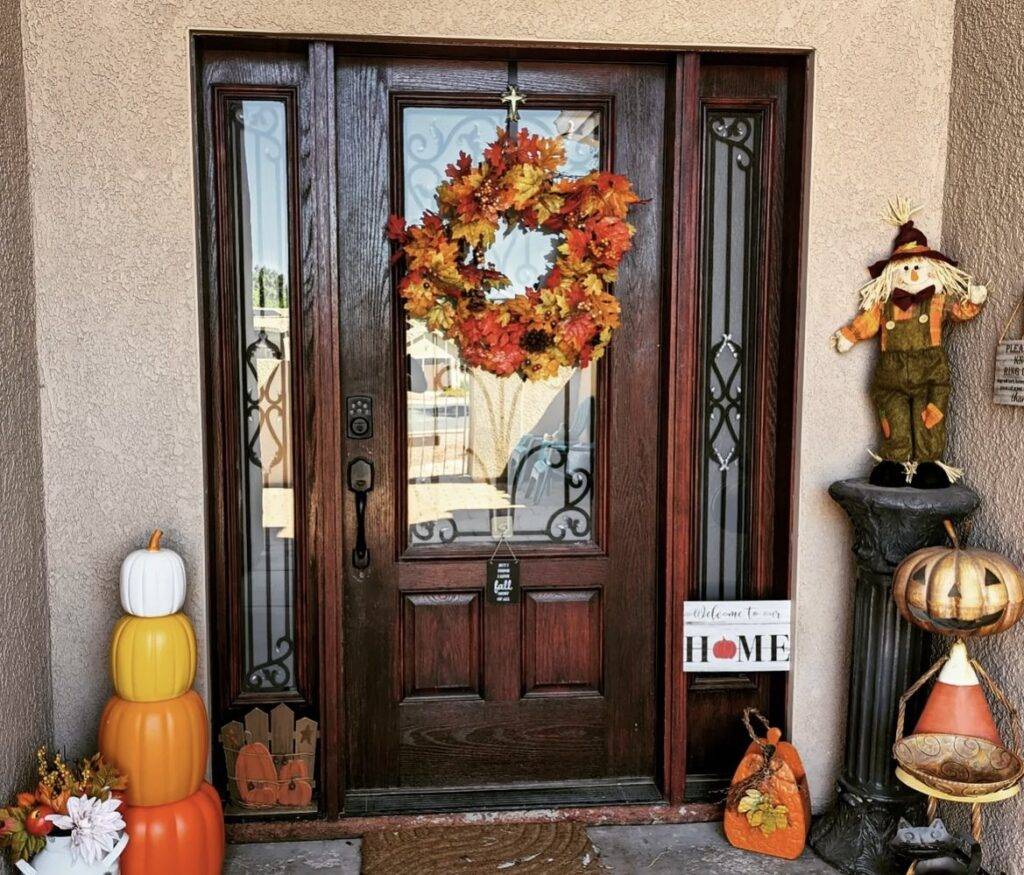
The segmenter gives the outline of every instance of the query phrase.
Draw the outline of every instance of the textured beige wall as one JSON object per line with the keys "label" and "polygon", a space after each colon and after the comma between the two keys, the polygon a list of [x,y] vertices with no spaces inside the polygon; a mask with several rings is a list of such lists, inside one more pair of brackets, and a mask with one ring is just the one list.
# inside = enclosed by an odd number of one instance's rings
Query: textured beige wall
{"label": "textured beige wall", "polygon": [[[1024,409],[992,404],[995,343],[1017,300],[1024,291],[1024,111],[1024,14],[1018,0],[961,0],[957,3],[943,246],[990,288],[991,299],[984,317],[958,330],[951,348],[955,387],[951,437],[954,461],[966,468],[968,482],[981,494],[983,502],[970,538],[975,544],[1002,552],[1024,565]],[[986,809],[986,862],[996,870],[1024,873],[1024,834],[1021,830],[1021,802],[1016,800]],[[1024,628],[1019,626],[977,647],[977,654],[1019,707],[1024,700],[1024,662],[1021,658]],[[1020,336],[1021,324],[1019,315],[1012,336]]]}
{"label": "textured beige wall", "polygon": [[828,348],[826,338],[853,311],[865,264],[888,248],[888,235],[877,219],[884,196],[905,190],[935,207],[925,225],[938,228],[944,170],[953,1],[926,0],[898,11],[889,0],[857,0],[839,5],[809,0],[632,0],[625,2],[530,0],[499,6],[479,0],[454,3],[215,0],[23,0],[40,329],[49,570],[55,628],[81,628],[85,633],[54,648],[57,729],[61,740],[72,743],[90,737],[107,691],[103,639],[118,611],[114,582],[119,558],[158,522],[186,556],[192,583],[188,610],[204,628],[202,446],[188,59],[189,28],[315,33],[396,34],[717,46],[805,47],[815,49],[814,126],[803,387],[796,581],[797,619],[793,714],[796,740],[806,754],[816,801],[828,796],[843,737],[851,574],[847,523],[824,493],[830,480],[865,470],[874,431],[862,396],[871,357],[862,351],[840,360]]}
{"label": "textured beige wall", "polygon": [[4,805],[14,789],[23,789],[33,772],[35,746],[47,742],[51,731],[51,693],[48,614],[44,560],[43,487],[31,240],[31,215],[19,6],[16,2],[0,4],[0,240],[0,382],[4,403],[0,423],[0,568],[0,618],[4,619],[0,642],[0,804]]}

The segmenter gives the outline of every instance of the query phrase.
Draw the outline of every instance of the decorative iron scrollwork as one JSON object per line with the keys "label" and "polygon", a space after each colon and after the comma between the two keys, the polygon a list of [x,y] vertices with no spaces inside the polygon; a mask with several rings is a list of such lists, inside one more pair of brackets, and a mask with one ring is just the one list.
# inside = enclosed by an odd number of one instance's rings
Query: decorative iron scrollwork
{"label": "decorative iron scrollwork", "polygon": [[701,265],[703,361],[702,459],[699,469],[701,489],[701,518],[699,589],[701,599],[743,599],[745,590],[748,519],[749,460],[746,456],[752,399],[745,390],[750,381],[756,337],[751,336],[756,319],[761,197],[760,162],[763,122],[762,111],[742,112],[710,109],[705,115],[704,186],[702,201],[702,250]]}
{"label": "decorative iron scrollwork", "polygon": [[244,692],[277,693],[294,691],[294,605],[295,569],[293,536],[289,533],[294,507],[288,508],[292,485],[290,353],[288,264],[291,258],[288,229],[288,179],[286,105],[282,100],[238,100],[230,107],[228,134],[232,215],[235,226],[237,277],[239,410],[241,418],[238,440],[244,464],[241,499],[243,550],[243,572],[239,582],[244,640],[241,685]]}

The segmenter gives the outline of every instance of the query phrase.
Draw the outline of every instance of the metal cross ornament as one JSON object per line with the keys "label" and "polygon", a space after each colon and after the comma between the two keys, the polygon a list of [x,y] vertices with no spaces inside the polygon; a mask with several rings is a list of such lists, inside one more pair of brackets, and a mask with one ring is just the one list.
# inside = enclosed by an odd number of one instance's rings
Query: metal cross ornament
{"label": "metal cross ornament", "polygon": [[508,105],[507,114],[507,122],[517,122],[519,119],[519,104],[525,103],[527,99],[525,95],[518,91],[514,84],[509,84],[505,91],[501,97],[501,101]]}

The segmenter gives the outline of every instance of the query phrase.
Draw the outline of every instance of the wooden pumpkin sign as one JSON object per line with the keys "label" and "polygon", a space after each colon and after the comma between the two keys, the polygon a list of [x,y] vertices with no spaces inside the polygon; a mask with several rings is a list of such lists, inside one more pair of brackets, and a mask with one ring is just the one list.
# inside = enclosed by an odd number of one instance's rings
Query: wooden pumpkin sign
{"label": "wooden pumpkin sign", "polygon": [[253,807],[260,807],[276,805],[278,798],[278,775],[272,755],[266,746],[261,743],[255,742],[244,745],[238,752],[235,767],[235,780],[239,794],[244,804]]}
{"label": "wooden pumpkin sign", "polygon": [[[769,725],[756,709],[747,708],[743,719],[752,740],[734,775],[726,803],[723,824],[726,837],[734,847],[786,859],[794,859],[800,856],[804,849],[811,820],[810,800],[805,770],[796,749],[789,743],[781,741],[781,731]],[[766,736],[759,739],[750,723],[750,715],[758,717],[765,726]]]}
{"label": "wooden pumpkin sign", "polygon": [[122,606],[125,612],[139,617],[154,617],[171,615],[180,611],[184,605],[186,586],[184,563],[180,556],[172,550],[159,546],[163,532],[155,529],[146,548],[131,552],[122,563],[120,578],[120,594]]}
{"label": "wooden pumpkin sign", "polygon": [[899,566],[894,577],[893,596],[903,617],[928,631],[955,636],[986,636],[1005,631],[1019,620],[1024,609],[1024,575],[1012,562],[997,554],[979,549],[961,548],[952,525],[947,519],[945,525],[953,547],[940,546],[925,548],[912,554]]}
{"label": "wooden pumpkin sign", "polygon": [[298,807],[310,805],[312,798],[312,790],[311,777],[307,763],[301,758],[294,758],[283,763],[278,773],[278,782],[277,803],[286,806]]}

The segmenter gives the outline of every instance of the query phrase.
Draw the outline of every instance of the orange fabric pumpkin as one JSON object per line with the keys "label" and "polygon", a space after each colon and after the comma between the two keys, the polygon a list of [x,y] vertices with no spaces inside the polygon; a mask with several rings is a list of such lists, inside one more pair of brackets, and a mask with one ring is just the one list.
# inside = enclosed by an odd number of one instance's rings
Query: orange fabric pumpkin
{"label": "orange fabric pumpkin", "polygon": [[238,752],[235,764],[235,781],[242,804],[255,807],[264,807],[276,804],[278,799],[278,774],[271,753],[264,744],[255,742],[244,745]]}
{"label": "orange fabric pumpkin", "polygon": [[181,696],[158,702],[130,702],[115,695],[108,702],[101,718],[99,732],[99,749],[105,760],[127,776],[125,800],[128,805],[157,806],[179,801],[195,793],[202,782],[206,767],[209,745],[209,730],[205,708],[201,699],[194,690]]}
{"label": "orange fabric pumpkin", "polygon": [[301,758],[295,758],[282,764],[278,776],[278,786],[277,801],[280,805],[296,807],[309,805],[312,798],[312,788],[309,771],[306,762]]}
{"label": "orange fabric pumpkin", "polygon": [[791,744],[781,741],[781,731],[775,728],[769,728],[766,737],[750,744],[733,777],[731,786],[735,787],[760,772],[764,763],[761,744],[775,745],[771,776],[756,784],[756,789],[775,806],[785,806],[787,825],[769,832],[750,822],[748,815],[733,805],[726,804],[723,827],[727,838],[734,847],[786,859],[794,859],[800,856],[805,847],[811,818],[810,800],[804,767],[796,750]]}
{"label": "orange fabric pumpkin", "polygon": [[180,801],[165,805],[149,807],[125,806],[122,810],[130,840],[120,861],[122,875],[219,875],[222,868],[225,842],[223,814],[220,799],[213,787],[204,782],[197,792]]}

